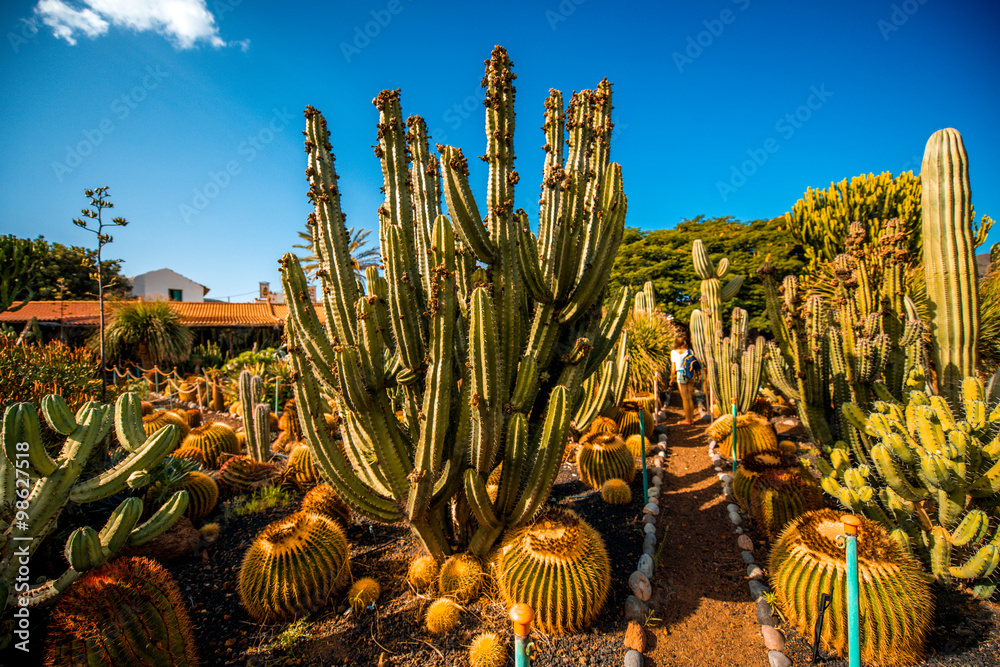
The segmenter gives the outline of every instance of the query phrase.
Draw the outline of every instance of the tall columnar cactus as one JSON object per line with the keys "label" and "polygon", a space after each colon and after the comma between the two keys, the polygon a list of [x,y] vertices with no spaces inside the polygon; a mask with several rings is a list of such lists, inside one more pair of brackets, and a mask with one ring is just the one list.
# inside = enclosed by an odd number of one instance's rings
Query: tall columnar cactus
{"label": "tall columnar cactus", "polygon": [[189,619],[178,587],[168,571],[155,561],[145,558],[118,559],[88,573],[69,593],[61,598],[52,615],[47,640],[45,666],[59,666],[158,667],[164,665],[179,667],[193,667],[199,664]]}
{"label": "tall columnar cactus", "polygon": [[912,390],[907,403],[875,401],[873,413],[867,414],[854,404],[843,405],[843,412],[871,441],[866,464],[860,461],[846,448],[834,447],[829,462],[818,460],[824,490],[847,507],[883,525],[902,546],[912,552],[941,583],[950,584],[955,579],[966,580],[977,595],[988,596],[995,590],[994,572],[1000,561],[1000,529],[990,524],[996,506],[1000,505],[1000,438],[995,437],[1000,411],[996,406],[991,411],[982,382],[974,377],[965,378],[959,400],[962,409],[953,410],[943,397]]}
{"label": "tall columnar cactus", "polygon": [[[354,510],[379,522],[406,520],[427,551],[442,560],[450,551],[444,532],[450,504],[455,500],[455,534],[461,541],[477,525],[469,549],[482,558],[505,528],[528,524],[546,500],[557,471],[571,422],[581,431],[627,383],[627,358],[621,349],[611,357],[631,301],[626,289],[614,297],[602,318],[600,301],[624,227],[626,204],[619,166],[610,162],[611,88],[608,82],[575,94],[565,110],[560,92],[552,90],[545,105],[546,153],[537,236],[525,212],[512,207],[519,174],[514,168],[514,75],[505,49],[495,48],[485,75],[488,189],[484,202],[472,196],[468,162],[459,148],[438,145],[439,158],[430,152],[424,120],[413,115],[404,123],[398,91],[385,90],[373,100],[379,114],[377,155],[383,166],[385,201],[378,211],[385,278],[368,269],[366,295],[361,297],[352,266],[326,120],[312,106],[306,110],[306,144],[314,242],[323,299],[323,324],[307,294],[305,276],[294,254],[282,258],[282,278],[290,313],[286,326],[301,426],[322,473]],[[330,440],[319,408],[324,394],[335,396],[342,413],[343,451]],[[504,465],[496,501],[489,500],[484,479],[502,461]],[[441,215],[442,193],[451,217]]]}
{"label": "tall columnar cactus", "polygon": [[263,383],[261,377],[245,370],[240,373],[238,383],[242,418],[248,453],[253,460],[259,462],[265,462],[270,459],[271,409],[267,404],[257,402],[263,391]]}
{"label": "tall columnar cactus", "polygon": [[975,373],[979,328],[979,306],[973,223],[967,154],[961,137],[957,130],[949,128],[934,133],[927,142],[921,169],[921,214],[924,243],[924,274],[930,306],[930,330],[933,340],[932,351],[938,376],[938,391],[952,403],[957,400],[963,378]]}
{"label": "tall columnar cactus", "polygon": [[[53,394],[42,399],[42,412],[50,428],[67,438],[58,456],[53,459],[43,444],[37,412],[31,404],[19,403],[6,408],[2,432],[3,454],[0,458],[0,506],[14,507],[14,511],[1,517],[4,539],[0,543],[0,597],[6,610],[10,605],[31,606],[50,602],[90,569],[100,566],[127,545],[141,545],[167,530],[183,515],[188,503],[188,491],[177,491],[144,523],[138,524],[144,508],[140,497],[127,498],[116,507],[99,533],[88,527],[77,527],[67,539],[65,553],[70,566],[59,578],[16,591],[14,585],[28,583],[20,569],[55,527],[67,502],[86,503],[101,501],[132,488],[141,488],[150,482],[148,471],[172,452],[178,440],[178,426],[168,425],[147,437],[143,427],[140,399],[134,394],[122,394],[114,408],[90,401],[74,415],[61,397]],[[127,456],[111,468],[84,480],[79,479],[85,465],[112,427]]]}

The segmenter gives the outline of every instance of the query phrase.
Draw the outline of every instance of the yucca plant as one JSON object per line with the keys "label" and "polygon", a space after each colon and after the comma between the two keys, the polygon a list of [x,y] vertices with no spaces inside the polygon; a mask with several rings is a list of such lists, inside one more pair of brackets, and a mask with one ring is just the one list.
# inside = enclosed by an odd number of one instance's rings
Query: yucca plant
{"label": "yucca plant", "polygon": [[[141,365],[145,370],[162,363],[176,364],[186,360],[191,351],[193,336],[192,331],[181,323],[180,315],[165,302],[157,301],[139,301],[135,302],[124,302],[117,306],[104,331],[105,344],[108,354],[113,356],[132,350],[139,356]],[[95,349],[100,345],[100,335],[94,334],[88,344]]]}

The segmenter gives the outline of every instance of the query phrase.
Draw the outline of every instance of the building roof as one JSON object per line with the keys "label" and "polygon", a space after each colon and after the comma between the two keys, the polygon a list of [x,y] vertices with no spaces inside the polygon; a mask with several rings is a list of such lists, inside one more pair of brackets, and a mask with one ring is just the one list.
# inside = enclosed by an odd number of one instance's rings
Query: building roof
{"label": "building roof", "polygon": [[[263,302],[247,303],[207,302],[165,302],[180,315],[181,323],[189,327],[282,327],[288,312],[287,305]],[[99,305],[97,301],[32,301],[19,310],[0,313],[0,323],[10,324],[25,323],[35,316],[39,323],[54,323],[77,326],[99,326]],[[110,318],[119,302],[106,302],[105,307],[105,317]],[[323,319],[323,308],[317,308],[317,314]]]}

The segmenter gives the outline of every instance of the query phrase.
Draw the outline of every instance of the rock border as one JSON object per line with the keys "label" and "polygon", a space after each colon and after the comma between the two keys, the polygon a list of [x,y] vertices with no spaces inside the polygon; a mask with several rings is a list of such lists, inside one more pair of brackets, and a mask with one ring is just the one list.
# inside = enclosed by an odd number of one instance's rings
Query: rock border
{"label": "rock border", "polygon": [[642,513],[643,548],[635,569],[627,581],[631,592],[624,602],[624,615],[628,622],[624,640],[627,650],[624,656],[624,667],[642,667],[646,643],[645,625],[649,612],[649,607],[646,603],[652,595],[652,581],[656,565],[654,559],[657,548],[657,528],[660,511],[659,503],[663,478],[663,463],[666,457],[668,438],[665,428],[667,414],[664,409],[654,414],[654,434],[658,433],[658,440],[650,449],[652,462],[647,465],[649,480],[648,493]]}
{"label": "rock border", "polygon": [[772,591],[766,583],[764,571],[755,561],[753,540],[744,531],[742,525],[750,520],[735,501],[731,488],[733,477],[722,465],[727,461],[718,453],[718,442],[709,439],[708,454],[717,475],[722,485],[722,496],[730,502],[726,505],[729,518],[734,527],[734,532],[737,536],[737,544],[746,567],[746,574],[750,595],[756,605],[755,614],[767,653],[769,667],[791,667],[792,662],[782,651],[785,644],[785,635],[776,627],[779,622],[765,596]]}

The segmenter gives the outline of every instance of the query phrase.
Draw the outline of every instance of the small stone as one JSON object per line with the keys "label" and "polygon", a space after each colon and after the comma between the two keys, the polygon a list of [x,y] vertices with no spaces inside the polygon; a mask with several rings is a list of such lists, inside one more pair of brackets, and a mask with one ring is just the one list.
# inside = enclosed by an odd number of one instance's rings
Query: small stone
{"label": "small stone", "polygon": [[641,653],[646,650],[646,637],[644,628],[638,623],[634,621],[629,621],[627,628],[625,632],[624,643],[625,647]]}
{"label": "small stone", "polygon": [[656,530],[655,524],[650,523],[646,523],[643,527],[644,532],[647,534],[655,534]]}
{"label": "small stone", "polygon": [[728,473],[723,473],[719,475],[720,479],[724,484],[729,485],[733,480],[733,476]]}
{"label": "small stone", "polygon": [[[651,544],[644,543],[643,548],[643,554],[652,557],[655,553],[656,546],[655,542]],[[646,537],[653,537],[651,534]]]}
{"label": "small stone", "polygon": [[654,485],[658,486],[658,487],[662,485],[662,479],[660,475],[654,475],[651,480]]}
{"label": "small stone", "polygon": [[723,470],[724,469],[720,466],[716,465],[714,468],[715,471],[721,473]]}
{"label": "small stone", "polygon": [[769,650],[768,655],[769,667],[791,667],[792,663],[790,659],[781,652],[774,650]]}
{"label": "small stone", "polygon": [[659,505],[659,498],[648,498],[648,502],[654,504]]}
{"label": "small stone", "polygon": [[643,601],[648,601],[651,596],[651,585],[649,579],[641,572],[637,570],[630,575],[628,582],[629,587],[637,598]]}
{"label": "small stone", "polygon": [[734,530],[735,533],[739,535],[739,534],[743,534],[744,530],[740,527],[736,527]]}
{"label": "small stone", "polygon": [[661,451],[657,453],[657,458],[665,458],[666,455],[664,451]]}
{"label": "small stone", "polygon": [[764,575],[764,571],[760,567],[760,566],[755,563],[753,564],[747,564],[747,576],[752,579],[762,579]]}
{"label": "small stone", "polygon": [[652,558],[644,554],[638,559],[637,570],[645,574],[647,578],[651,578],[653,576],[654,564]]}
{"label": "small stone", "polygon": [[749,536],[743,535],[738,538],[737,543],[740,548],[746,551],[753,553],[754,549],[753,542]]}
{"label": "small stone", "polygon": [[710,448],[713,448],[717,446],[718,445],[717,441],[713,440],[709,440],[709,444]]}
{"label": "small stone", "polygon": [[649,514],[647,514],[643,516],[643,523],[648,524],[655,524],[657,521],[656,517],[653,516]]}
{"label": "small stone", "polygon": [[663,433],[662,432],[659,436],[658,441],[662,443],[666,443],[668,442],[668,438],[667,434]]}
{"label": "small stone", "polygon": [[731,513],[739,513],[740,509],[740,507],[733,503],[731,503],[727,505],[727,510]]}
{"label": "small stone", "polygon": [[745,563],[749,564],[755,562],[754,556],[751,552],[745,551],[741,551],[741,555]]}
{"label": "small stone", "polygon": [[766,594],[771,592],[770,588],[756,579],[751,579],[748,583],[749,588],[752,598],[756,601],[764,598]]}
{"label": "small stone", "polygon": [[641,653],[633,649],[626,652],[624,659],[624,667],[642,667],[643,663],[643,657]]}
{"label": "small stone", "polygon": [[731,495],[731,490],[729,486],[728,485],[724,485],[722,491],[722,495],[728,497]]}
{"label": "small stone", "polygon": [[657,503],[650,502],[645,505],[643,509],[644,513],[649,513],[653,515],[658,515],[660,510]]}
{"label": "small stone", "polygon": [[774,627],[778,621],[777,617],[773,615],[773,612],[770,604],[765,599],[761,599],[757,601],[756,612],[756,619],[760,625],[766,625]]}
{"label": "small stone", "polygon": [[765,647],[770,651],[781,651],[785,644],[785,637],[780,631],[773,627],[769,626],[761,626],[760,630],[764,640]]}
{"label": "small stone", "polygon": [[647,534],[644,538],[644,548],[648,544],[655,546],[656,544],[656,538],[654,534]]}
{"label": "small stone", "polygon": [[739,514],[730,512],[729,517],[731,521],[735,526],[740,526],[742,523],[742,517],[739,516]]}
{"label": "small stone", "polygon": [[624,610],[626,619],[640,623],[645,623],[648,609],[646,604],[633,595],[629,595],[624,604]]}
{"label": "small stone", "polygon": [[659,496],[659,489],[655,486],[648,488],[647,494],[649,498],[655,498]]}

